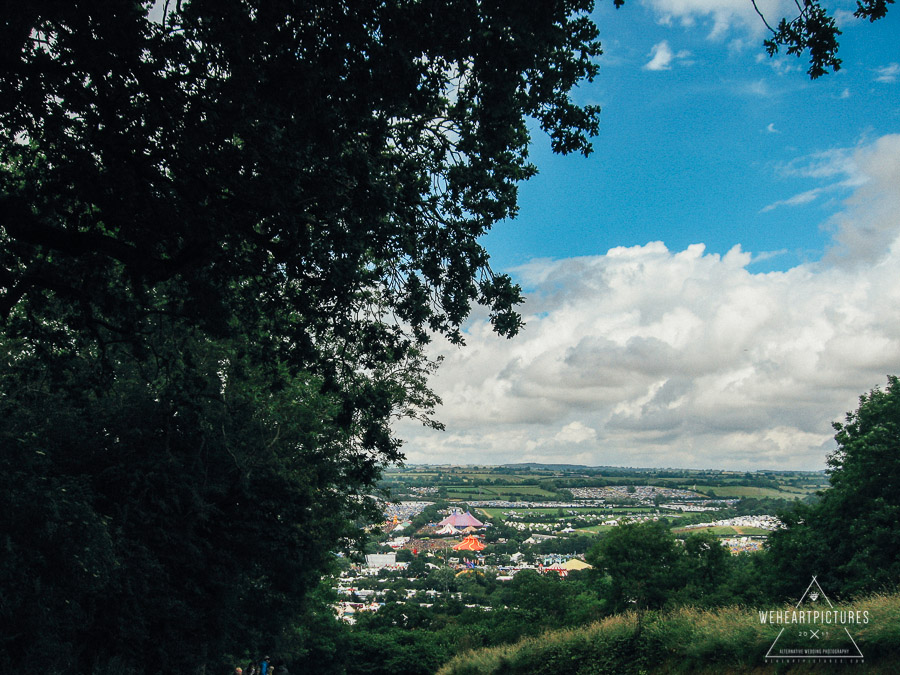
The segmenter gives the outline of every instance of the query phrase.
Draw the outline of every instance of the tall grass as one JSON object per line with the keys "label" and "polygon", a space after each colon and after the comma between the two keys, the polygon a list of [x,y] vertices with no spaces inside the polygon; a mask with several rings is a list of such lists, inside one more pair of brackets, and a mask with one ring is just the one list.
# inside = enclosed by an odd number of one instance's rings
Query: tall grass
{"label": "tall grass", "polygon": [[[663,613],[623,614],[581,628],[552,631],[514,644],[465,652],[452,659],[438,671],[438,675],[587,675],[663,673],[679,674],[758,673],[817,673],[848,668],[846,663],[829,664],[819,661],[792,663],[766,663],[765,656],[777,633],[774,626],[760,623],[757,609],[734,606],[713,610],[702,610],[686,607]],[[851,627],[851,634],[863,653],[866,662],[853,665],[857,672],[881,674],[900,674],[900,594],[876,594],[841,608],[869,612],[870,623]]]}

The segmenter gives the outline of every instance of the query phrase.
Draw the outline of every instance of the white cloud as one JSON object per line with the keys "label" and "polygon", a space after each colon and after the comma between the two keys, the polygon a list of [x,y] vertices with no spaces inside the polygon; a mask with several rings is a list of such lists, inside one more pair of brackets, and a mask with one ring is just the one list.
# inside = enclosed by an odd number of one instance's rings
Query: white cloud
{"label": "white cloud", "polygon": [[894,243],[900,230],[900,133],[882,137],[871,145],[857,149],[852,158],[859,177],[857,181],[859,187],[846,203],[846,208],[831,219],[827,225],[835,231],[834,238],[835,244],[829,252],[829,260],[843,264],[871,264],[878,260]]}
{"label": "white cloud", "polygon": [[644,65],[644,69],[653,71],[666,70],[670,69],[672,59],[675,57],[666,40],[653,46],[651,50],[651,61]]}
{"label": "white cloud", "polygon": [[853,11],[838,8],[834,10],[833,17],[839,28],[843,28],[846,26],[859,22]]}
{"label": "white cloud", "polygon": [[[801,192],[788,198],[775,201],[762,208],[760,212],[765,213],[781,207],[799,206],[811,203],[823,195],[859,188],[870,180],[870,175],[860,167],[860,160],[866,152],[858,148],[837,148],[798,158],[777,168],[783,176],[819,179],[828,179],[829,182],[825,185]],[[891,135],[884,138],[890,139]]]}
{"label": "white cloud", "polygon": [[[691,27],[700,22],[709,27],[709,38],[716,40],[723,39],[729,33],[736,30],[758,37],[765,33],[765,25],[754,9],[753,3],[733,0],[645,0],[645,4],[652,7],[661,23],[670,25],[676,22],[685,27]],[[787,16],[792,10],[796,11],[794,5],[786,0],[758,0],[757,5],[773,26],[781,16]]]}
{"label": "white cloud", "polygon": [[579,421],[574,421],[564,426],[555,436],[555,440],[565,443],[579,444],[596,439],[596,430],[588,427]]}
{"label": "white cloud", "polygon": [[737,93],[741,95],[763,98],[770,98],[776,95],[766,80],[760,80],[745,82],[738,85],[737,89]]}
{"label": "white cloud", "polygon": [[875,81],[885,83],[892,83],[896,82],[900,73],[900,64],[896,63],[893,63],[876,69],[876,74]]}
{"label": "white cloud", "polygon": [[[801,71],[802,69],[797,63],[795,58],[778,55],[772,56],[761,52],[756,55],[755,59],[755,63],[769,66],[774,72],[781,76],[792,75]],[[756,47],[760,45],[758,38],[748,42],[740,41],[741,47]]]}
{"label": "white cloud", "polygon": [[784,175],[817,178],[829,178],[837,176],[853,177],[858,175],[858,171],[854,161],[854,149],[834,148],[797,158],[779,167],[779,171]]}
{"label": "white cloud", "polygon": [[853,194],[846,200],[844,209],[829,219],[824,226],[834,233],[834,243],[828,252],[827,259],[832,264],[849,265],[868,264],[880,257],[892,243],[900,230],[900,190],[895,186],[900,185],[900,134],[885,135],[873,143],[848,149],[838,148],[801,158],[780,168],[784,175],[828,180],[827,184],[772,203],[764,207],[760,212],[768,212],[780,207],[805,205],[814,201],[824,194],[832,194],[853,189]]}
{"label": "white cloud", "polygon": [[814,201],[824,192],[824,188],[815,188],[810,190],[803,192],[786,199],[777,201],[770,204],[761,209],[761,213],[768,212],[780,207],[787,206],[795,206],[804,205]]}
{"label": "white cloud", "polygon": [[666,40],[656,44],[652,47],[650,52],[651,60],[642,67],[646,70],[655,71],[670,70],[675,59],[683,60],[690,56],[689,51],[679,51],[676,55],[673,51]]}
{"label": "white cloud", "polygon": [[472,322],[464,349],[436,346],[446,359],[433,384],[446,403],[438,414],[449,430],[439,434],[408,423],[398,427],[410,462],[492,463],[538,461],[621,465],[754,468],[821,468],[833,443],[830,422],[856,407],[858,395],[884,382],[900,363],[900,136],[886,136],[867,146],[797,161],[788,168],[829,181],[850,168],[862,178],[834,221],[834,249],[826,261],[763,274],[749,271],[754,258],[737,245],[725,255],[709,254],[701,243],[673,252],[660,242],[612,249],[603,255],[557,260],[537,260],[519,269],[516,275],[529,291],[525,307],[526,329],[512,341],[494,336],[485,321]]}

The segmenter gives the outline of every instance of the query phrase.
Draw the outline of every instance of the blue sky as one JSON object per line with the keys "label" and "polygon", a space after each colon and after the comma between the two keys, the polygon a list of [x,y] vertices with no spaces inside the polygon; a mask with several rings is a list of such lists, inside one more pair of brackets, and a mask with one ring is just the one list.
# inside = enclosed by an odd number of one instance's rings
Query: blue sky
{"label": "blue sky", "polygon": [[[497,226],[484,240],[496,271],[509,273],[526,289],[525,330],[511,342],[493,336],[479,311],[467,326],[467,348],[433,345],[446,361],[432,383],[445,402],[437,415],[448,427],[440,434],[403,422],[397,428],[410,463],[491,463],[537,461],[629,466],[716,467],[743,469],[821,469],[833,446],[831,422],[857,406],[857,397],[900,369],[900,9],[872,25],[850,18],[854,2],[834,2],[841,29],[842,71],[809,81],[805,59],[764,56],[765,31],[748,0],[630,0],[620,11],[601,1],[595,14],[604,50],[597,79],[577,90],[577,101],[602,106],[601,129],[590,158],[553,156],[545,139],[536,134],[531,155],[541,173],[520,188],[520,217]],[[772,0],[759,3],[773,20],[793,4]]]}
{"label": "blue sky", "polygon": [[[599,2],[595,17],[605,54],[599,58],[601,75],[578,91],[577,101],[602,105],[601,129],[591,158],[553,156],[545,139],[536,133],[532,157],[542,173],[521,187],[521,215],[513,222],[499,226],[484,240],[498,269],[506,271],[535,257],[564,257],[605,253],[609,248],[661,240],[674,250],[702,241],[710,251],[724,253],[737,243],[754,253],[783,252],[754,269],[785,269],[802,261],[821,258],[830,236],[820,227],[845,194],[835,189],[805,204],[762,211],[771,204],[822,186],[818,179],[785,171],[799,159],[837,148],[849,148],[900,128],[900,98],[897,85],[900,67],[900,10],[873,24],[845,19],[841,41],[842,70],[811,82],[805,74],[806,61],[792,57],[767,58],[763,51],[764,28],[747,0],[726,2],[630,3],[616,11],[611,2]],[[701,9],[729,4],[745,11],[730,17],[727,28],[713,35],[714,18]],[[659,44],[673,56],[663,69],[647,69]],[[678,4],[685,9],[674,16],[655,7]]]}

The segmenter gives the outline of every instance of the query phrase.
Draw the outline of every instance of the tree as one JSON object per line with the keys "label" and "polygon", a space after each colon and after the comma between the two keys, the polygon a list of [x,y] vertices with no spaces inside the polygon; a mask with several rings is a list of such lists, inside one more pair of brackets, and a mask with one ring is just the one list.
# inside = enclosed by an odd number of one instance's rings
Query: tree
{"label": "tree", "polygon": [[597,571],[610,577],[609,589],[611,609],[617,612],[632,608],[640,610],[660,608],[667,601],[672,591],[682,585],[678,573],[679,551],[674,538],[665,526],[655,522],[648,521],[643,523],[631,523],[612,529],[586,556],[587,561],[595,567]]}
{"label": "tree", "polygon": [[219,667],[221,654],[270,649],[290,639],[290,625],[339,544],[359,535],[353,523],[371,517],[369,494],[383,466],[402,457],[389,423],[400,415],[435,425],[423,347],[434,335],[462,343],[461,325],[474,303],[485,305],[499,334],[511,336],[520,328],[518,287],[491,270],[478,238],[496,222],[516,214],[516,184],[535,173],[527,158],[529,116],[549,135],[555,151],[588,153],[599,110],[571,103],[570,89],[596,73],[597,29],[586,16],[590,0],[548,2],[526,7],[501,2],[397,3],[370,2],[99,2],[29,3],[4,17],[0,45],[4,74],[0,81],[0,410],[3,493],[0,622],[0,665],[57,672],[119,672]]}
{"label": "tree", "polygon": [[504,604],[528,610],[550,618],[556,625],[560,624],[567,611],[573,599],[567,591],[566,584],[557,574],[550,574],[542,575],[535,571],[526,569],[516,573],[512,580],[504,585],[501,592],[501,597]]}
{"label": "tree", "polygon": [[421,577],[426,575],[428,569],[423,555],[416,555],[409,564],[406,570],[407,576],[414,577]]}
{"label": "tree", "polygon": [[729,582],[734,570],[730,553],[716,536],[703,532],[698,532],[684,538],[684,546],[679,559],[680,570],[675,576],[683,580],[684,586],[671,595],[674,602],[696,606],[713,606],[735,602],[734,589],[729,587]]}
{"label": "tree", "polygon": [[[311,383],[274,393],[258,381],[230,379],[224,394],[216,395],[215,354],[209,354],[209,369],[179,367],[171,355],[166,373],[144,381],[122,363],[103,394],[78,388],[91,364],[66,364],[63,358],[41,361],[48,371],[33,366],[19,352],[4,371],[0,437],[4,450],[0,467],[10,489],[4,496],[2,519],[5,554],[2,564],[4,657],[10,662],[35,659],[50,672],[88,672],[101,665],[124,672],[143,663],[165,663],[186,654],[200,663],[229,651],[278,647],[287,637],[288,620],[303,612],[303,597],[333,559],[325,543],[356,535],[351,518],[364,513],[365,503],[348,502],[345,484],[353,490],[352,465],[337,461],[347,446],[329,422],[329,403]],[[54,383],[56,376],[74,378],[71,384]],[[265,396],[270,404],[262,410],[255,402]]]}
{"label": "tree", "polygon": [[[793,19],[782,18],[776,29],[770,26],[756,4],[756,0],[752,0],[755,9],[773,36],[764,42],[768,55],[773,56],[783,46],[788,55],[800,56],[805,52],[809,53],[810,66],[807,72],[811,79],[815,79],[827,73],[829,68],[833,73],[841,69],[841,59],[836,56],[839,48],[838,37],[841,33],[833,18],[818,0],[804,0],[796,3],[799,11]],[[866,19],[873,22],[885,16],[888,4],[894,4],[894,0],[858,0],[854,16],[859,19]]]}
{"label": "tree", "polygon": [[456,573],[453,569],[446,567],[440,567],[431,571],[426,578],[426,588],[439,591],[446,594],[457,590],[457,585]]}
{"label": "tree", "polygon": [[889,375],[886,390],[877,388],[861,396],[858,410],[847,413],[844,423],[835,423],[837,450],[828,457],[830,488],[822,493],[819,501],[811,505],[801,504],[781,515],[786,527],[773,533],[768,543],[773,576],[783,581],[776,588],[784,596],[796,595],[798,587],[811,575],[817,574],[823,587],[839,596],[850,596],[870,591],[894,589],[900,576],[900,534],[896,526],[900,513],[900,378]]}

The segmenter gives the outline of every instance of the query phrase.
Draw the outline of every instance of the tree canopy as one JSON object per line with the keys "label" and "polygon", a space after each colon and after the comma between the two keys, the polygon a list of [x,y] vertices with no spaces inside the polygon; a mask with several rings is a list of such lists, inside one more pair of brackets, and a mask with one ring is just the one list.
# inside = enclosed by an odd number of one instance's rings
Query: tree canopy
{"label": "tree canopy", "polygon": [[896,526],[900,511],[900,378],[889,375],[886,389],[877,388],[861,396],[858,410],[847,413],[844,423],[834,423],[838,448],[828,459],[831,488],[823,492],[818,502],[812,505],[799,505],[781,515],[787,529],[777,531],[770,537],[769,556],[781,594],[790,598],[810,575],[818,575],[824,588],[834,589],[835,595],[852,596],[865,592],[895,590],[900,572],[900,535]]}
{"label": "tree canopy", "polygon": [[660,608],[666,601],[670,593],[682,583],[677,572],[680,553],[674,538],[664,523],[648,521],[644,523],[630,523],[614,528],[588,553],[587,559],[598,571],[610,577],[609,599],[613,611],[623,611],[630,608],[641,610]]}
{"label": "tree canopy", "polygon": [[402,457],[389,423],[400,415],[427,422],[436,399],[425,382],[433,366],[420,351],[434,334],[462,343],[461,325],[474,303],[485,305],[499,334],[511,336],[520,328],[519,291],[506,276],[494,275],[477,237],[516,211],[516,185],[536,171],[527,160],[529,117],[549,134],[555,151],[588,153],[599,110],[573,104],[570,89],[596,73],[597,29],[586,15],[591,2],[564,0],[528,6],[501,2],[185,2],[30,2],[4,17],[0,87],[0,313],[4,358],[0,366],[0,470],[4,478],[0,616],[0,664],[56,672],[120,672],[204,667],[235,650],[276,650],[290,641],[289,620],[301,615],[303,598],[329,564],[332,548],[359,535],[354,521],[371,516],[370,492],[381,467]]}

